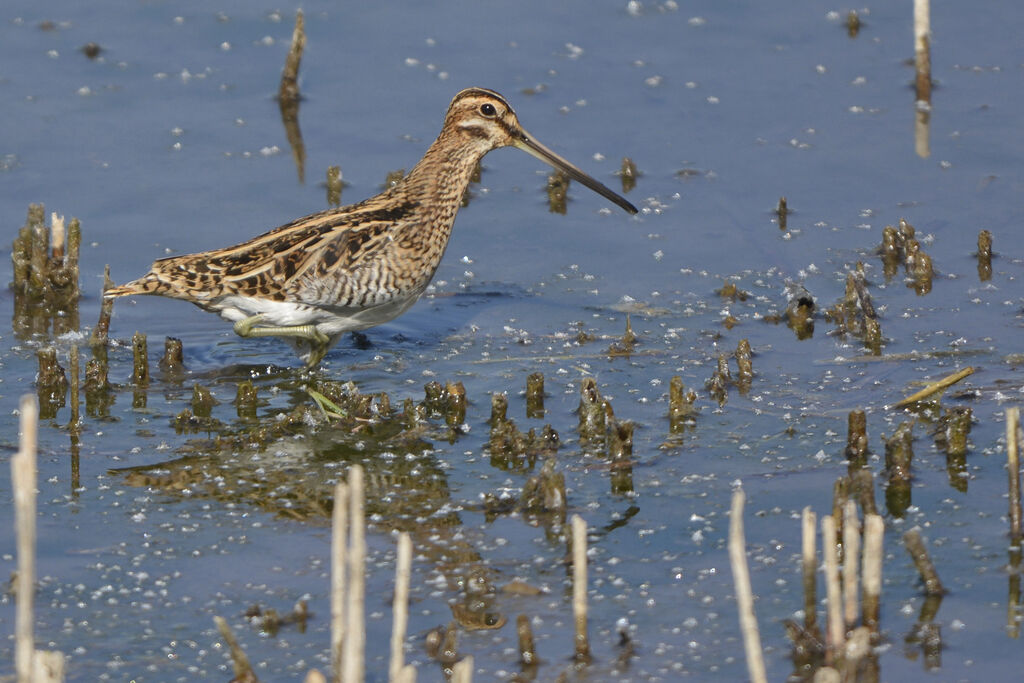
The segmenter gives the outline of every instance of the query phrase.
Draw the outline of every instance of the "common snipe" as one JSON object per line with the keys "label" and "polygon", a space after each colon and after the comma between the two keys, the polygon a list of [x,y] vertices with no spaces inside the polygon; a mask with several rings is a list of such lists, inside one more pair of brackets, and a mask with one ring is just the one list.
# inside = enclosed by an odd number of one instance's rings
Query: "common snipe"
{"label": "common snipe", "polygon": [[629,212],[638,212],[631,203],[533,139],[524,131],[507,100],[492,90],[472,88],[459,92],[450,103],[441,132],[420,161],[402,180],[381,194],[352,205],[320,212],[291,222],[244,243],[228,248],[158,260],[144,277],[106,291],[106,297],[146,294],[187,300],[234,323],[234,332],[243,337],[276,336],[286,339],[310,368],[316,365],[345,332],[364,329],[389,321],[404,312],[419,298],[431,280],[445,252],[455,216],[477,162],[492,149],[515,146],[558,169]]}

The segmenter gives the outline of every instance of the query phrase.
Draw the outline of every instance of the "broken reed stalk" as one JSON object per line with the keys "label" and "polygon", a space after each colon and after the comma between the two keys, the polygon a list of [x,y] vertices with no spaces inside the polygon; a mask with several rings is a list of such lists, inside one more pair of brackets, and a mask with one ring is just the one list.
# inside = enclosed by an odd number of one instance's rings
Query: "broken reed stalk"
{"label": "broken reed stalk", "polygon": [[930,103],[932,83],[931,78],[930,45],[930,0],[914,0],[914,34],[916,85],[916,101]]}
{"label": "broken reed stalk", "polygon": [[33,607],[35,584],[36,518],[36,500],[37,408],[34,397],[25,394],[20,401],[20,449],[10,460],[17,538],[17,556],[18,568],[14,586],[16,598],[15,653],[15,667],[18,683],[28,683],[32,681],[32,662],[34,654]]}
{"label": "broken reed stalk", "polygon": [[520,614],[517,618],[516,627],[520,653],[520,661],[524,668],[530,668],[535,670],[538,663],[535,646],[535,642],[529,618],[526,614]]}
{"label": "broken reed stalk", "polygon": [[132,382],[137,386],[146,386],[149,382],[148,345],[146,334],[137,331],[132,337],[133,357],[133,367]]}
{"label": "broken reed stalk", "polygon": [[861,462],[868,453],[868,440],[866,432],[866,415],[863,410],[858,409],[850,412],[848,416],[848,440],[845,454],[847,459],[852,462],[854,461]]}
{"label": "broken reed stalk", "polygon": [[296,21],[291,43],[282,74],[279,90],[279,100],[283,102],[294,102],[300,98],[300,94],[297,79],[306,40],[304,29],[304,14],[300,8],[296,14]]}
{"label": "broken reed stalk", "polygon": [[992,236],[990,231],[984,229],[979,232],[977,244],[978,248],[977,255],[977,269],[980,281],[985,282],[990,281],[992,274]]}
{"label": "broken reed stalk", "polygon": [[827,618],[826,663],[834,662],[841,653],[844,645],[845,635],[841,605],[841,596],[837,550],[837,533],[835,520],[832,514],[822,517],[822,543],[823,547],[827,603]]}
{"label": "broken reed stalk", "polygon": [[862,623],[875,634],[879,633],[880,602],[884,531],[884,519],[878,514],[866,514],[864,521],[864,533],[862,575],[863,587],[863,612]]}
{"label": "broken reed stalk", "polygon": [[[101,296],[101,303],[100,314],[96,325],[92,331],[89,342],[91,346],[104,345],[107,343],[114,299]],[[110,276],[110,268],[108,263],[104,269],[104,279],[103,290],[104,292],[114,286],[114,283]]]}
{"label": "broken reed stalk", "polygon": [[922,400],[953,385],[971,374],[976,370],[972,367],[967,367],[962,370],[947,376],[929,385],[923,389],[893,404],[885,407],[890,409],[903,407]]}
{"label": "broken reed stalk", "polygon": [[579,661],[589,661],[590,655],[589,641],[587,630],[587,553],[586,522],[578,515],[573,515],[571,522],[572,534],[573,580],[573,606],[575,629],[575,641],[574,656]]}
{"label": "broken reed stalk", "polygon": [[530,374],[527,378],[526,389],[526,412],[528,418],[543,418],[545,413],[544,402],[544,375],[540,372]]}
{"label": "broken reed stalk", "polygon": [[348,526],[349,492],[348,485],[344,482],[337,482],[334,491],[332,523],[331,564],[331,657],[333,680],[337,683],[341,680],[343,646],[345,638],[345,591],[347,531]]}
{"label": "broken reed stalk", "polygon": [[817,616],[816,581],[817,562],[816,553],[816,515],[809,505],[802,510],[802,569],[804,596],[805,628],[810,632],[816,625]]}
{"label": "broken reed stalk", "polygon": [[451,683],[471,683],[472,679],[473,665],[474,661],[472,655],[467,656],[455,664],[452,669]]}
{"label": "broken reed stalk", "polygon": [[1017,407],[1007,408],[1005,415],[1009,486],[1009,509],[1010,533],[1013,540],[1017,543],[1022,537],[1022,511],[1019,454],[1019,411]]}
{"label": "broken reed stalk", "polygon": [[244,651],[238,642],[226,620],[220,616],[214,616],[215,623],[223,639],[228,646],[232,660],[234,676],[233,680],[245,683],[254,683],[258,680]]}
{"label": "broken reed stalk", "polygon": [[943,596],[946,592],[939,578],[936,570],[921,536],[919,528],[916,527],[905,532],[903,538],[905,545],[913,560],[925,585],[925,593],[929,596]]}
{"label": "broken reed stalk", "polygon": [[787,222],[789,210],[788,209],[786,196],[782,196],[779,200],[775,212],[777,216],[779,229],[782,230],[787,230]]}
{"label": "broken reed stalk", "polygon": [[843,531],[843,570],[842,574],[843,586],[845,629],[852,630],[856,624],[859,606],[858,602],[859,584],[858,562],[860,558],[860,545],[861,533],[859,520],[857,516],[857,503],[853,500],[847,500],[843,509],[844,518]]}
{"label": "broken reed stalk", "polygon": [[746,556],[746,548],[743,521],[743,511],[745,495],[742,489],[738,489],[733,492],[731,505],[728,549],[733,576],[741,630],[743,638],[749,677],[753,683],[763,683],[767,681],[760,636],[753,605],[753,596]]}
{"label": "broken reed stalk", "polygon": [[328,166],[327,173],[327,201],[330,206],[339,206],[341,201],[341,196],[343,188],[342,172],[339,165]]}
{"label": "broken reed stalk", "polygon": [[69,427],[74,435],[80,429],[80,362],[78,346],[72,343],[69,355],[70,372],[71,414]]}
{"label": "broken reed stalk", "polygon": [[398,679],[404,666],[404,644],[408,620],[408,605],[412,555],[412,541],[408,532],[400,532],[398,539],[396,562],[396,579],[393,606],[393,622],[389,670],[389,680],[394,681]]}
{"label": "broken reed stalk", "polygon": [[342,681],[364,681],[364,656],[365,640],[364,617],[365,587],[365,558],[366,552],[364,506],[364,484],[363,469],[359,464],[351,465],[348,478],[350,492],[349,503],[350,507],[349,518],[350,525],[347,575],[348,581],[345,606],[346,616],[345,636],[342,651]]}

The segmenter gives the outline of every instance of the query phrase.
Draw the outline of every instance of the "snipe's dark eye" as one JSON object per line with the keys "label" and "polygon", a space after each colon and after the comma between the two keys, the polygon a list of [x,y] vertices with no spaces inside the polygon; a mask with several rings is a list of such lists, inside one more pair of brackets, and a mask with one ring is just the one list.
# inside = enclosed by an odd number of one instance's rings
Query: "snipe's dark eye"
{"label": "snipe's dark eye", "polygon": [[485,103],[481,105],[479,110],[482,115],[489,118],[496,116],[496,110],[493,104],[489,103]]}

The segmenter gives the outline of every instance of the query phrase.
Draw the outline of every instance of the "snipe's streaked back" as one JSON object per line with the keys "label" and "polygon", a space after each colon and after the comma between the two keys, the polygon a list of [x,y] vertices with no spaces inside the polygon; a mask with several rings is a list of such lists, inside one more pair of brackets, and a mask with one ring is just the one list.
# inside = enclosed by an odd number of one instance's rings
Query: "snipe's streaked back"
{"label": "snipe's streaked back", "polygon": [[510,105],[499,93],[477,87],[459,92],[451,102],[440,135],[406,177],[385,192],[362,202],[303,217],[244,243],[228,248],[158,260],[144,277],[106,291],[106,298],[140,294],[160,295],[189,301],[234,323],[234,331],[242,337],[273,336],[285,338],[309,367],[315,366],[346,331],[365,329],[389,321],[409,308],[425,290],[442,259],[461,200],[478,161],[491,150],[512,145],[546,162],[629,212],[638,212],[631,203],[534,140],[524,131]]}

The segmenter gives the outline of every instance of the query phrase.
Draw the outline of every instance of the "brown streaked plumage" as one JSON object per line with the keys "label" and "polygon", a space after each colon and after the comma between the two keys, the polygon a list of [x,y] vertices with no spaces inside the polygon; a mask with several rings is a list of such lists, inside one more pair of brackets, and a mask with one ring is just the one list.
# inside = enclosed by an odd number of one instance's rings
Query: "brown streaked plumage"
{"label": "brown streaked plumage", "polygon": [[217,250],[157,260],[146,276],[104,292],[106,297],[146,294],[187,300],[232,322],[239,336],[278,336],[287,340],[309,367],[315,366],[346,331],[365,329],[392,319],[411,307],[429,284],[443,256],[457,211],[477,162],[490,150],[513,145],[546,162],[633,214],[638,211],[631,203],[534,140],[523,129],[508,102],[495,91],[471,87],[456,94],[450,105],[440,134],[417,165],[395,187],[359,203],[306,216],[239,245]]}

